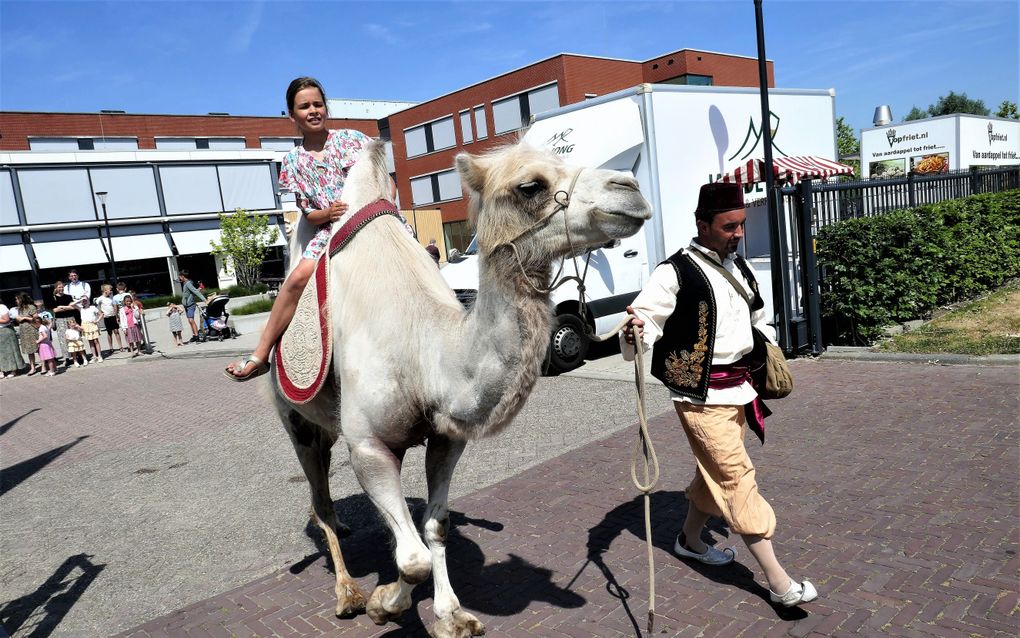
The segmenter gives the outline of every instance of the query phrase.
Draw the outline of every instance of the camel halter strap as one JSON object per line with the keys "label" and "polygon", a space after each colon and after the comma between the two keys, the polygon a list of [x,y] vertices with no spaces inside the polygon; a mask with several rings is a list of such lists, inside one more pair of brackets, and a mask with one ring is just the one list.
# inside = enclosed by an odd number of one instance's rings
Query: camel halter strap
{"label": "camel halter strap", "polygon": [[[566,191],[560,190],[555,193],[553,197],[556,204],[552,211],[547,214],[509,241],[499,244],[496,248],[505,245],[510,246],[524,279],[532,289],[541,294],[546,294],[551,292],[568,281],[577,281],[580,297],[579,301],[583,311],[584,303],[584,280],[590,259],[590,252],[587,258],[583,272],[577,268],[577,259],[569,231],[566,214],[574,188],[580,175],[585,168],[581,168],[574,174]],[[581,277],[569,276],[559,279],[562,272],[564,260],[561,260],[558,270],[553,279],[556,283],[548,288],[541,288],[534,283],[528,275],[515,242],[534,231],[546,225],[552,217],[561,211],[563,212],[564,228],[569,250],[575,266],[575,272],[581,272]]]}

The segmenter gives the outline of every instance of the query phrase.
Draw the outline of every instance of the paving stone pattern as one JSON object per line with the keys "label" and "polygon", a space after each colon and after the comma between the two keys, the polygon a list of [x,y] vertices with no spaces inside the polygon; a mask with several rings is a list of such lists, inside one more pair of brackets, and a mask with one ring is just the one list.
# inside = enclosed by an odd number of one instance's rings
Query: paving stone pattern
{"label": "paving stone pattern", "polygon": [[[794,611],[771,607],[762,574],[741,543],[718,521],[712,521],[713,537],[722,544],[735,539],[741,551],[736,564],[723,568],[709,568],[677,560],[668,553],[686,504],[682,490],[692,472],[692,460],[674,414],[663,413],[650,424],[663,472],[652,500],[657,589],[655,636],[1014,636],[1020,633],[1018,575],[1018,386],[1018,369],[881,363],[806,361],[793,365],[798,387],[790,399],[775,401],[764,448],[749,440],[762,491],[777,511],[776,552],[794,577],[810,577],[821,592],[819,600]],[[628,464],[634,433],[630,429],[544,462],[514,477],[455,499],[452,505],[455,528],[448,552],[453,584],[463,605],[485,622],[489,636],[641,636],[648,594],[641,501],[630,481]],[[432,621],[430,585],[420,586],[401,623],[376,628],[366,617],[335,619],[332,573],[322,552],[295,557],[291,566],[123,633],[132,638],[167,636],[420,636]],[[364,591],[395,578],[386,531],[372,526],[341,541],[349,567]],[[353,496],[338,502],[339,512],[359,506],[365,497]]]}

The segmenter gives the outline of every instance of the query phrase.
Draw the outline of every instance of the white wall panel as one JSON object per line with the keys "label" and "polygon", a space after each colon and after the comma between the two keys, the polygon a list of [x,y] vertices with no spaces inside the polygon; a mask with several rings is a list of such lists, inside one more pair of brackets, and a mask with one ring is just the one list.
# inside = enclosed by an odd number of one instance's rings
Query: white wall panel
{"label": "white wall panel", "polygon": [[221,201],[215,166],[164,166],[159,168],[167,214],[178,214],[216,212],[225,210]]}
{"label": "white wall panel", "polygon": [[28,224],[38,224],[77,221],[94,221],[96,217],[89,185],[88,175],[86,169],[25,169],[17,171]]}
{"label": "white wall panel", "polygon": [[5,170],[0,172],[0,225],[18,225],[19,221],[16,208],[16,202],[14,194],[12,176],[11,171]]}
{"label": "white wall panel", "polygon": [[264,165],[220,165],[219,172],[225,210],[232,211],[237,208],[242,208],[248,210],[271,209],[276,207],[273,186],[273,181],[269,166]]}
{"label": "white wall panel", "polygon": [[[90,170],[94,192],[107,191],[107,214],[110,219],[160,215],[154,171],[149,167],[137,167],[115,168],[95,168]],[[97,210],[101,212],[97,198]]]}

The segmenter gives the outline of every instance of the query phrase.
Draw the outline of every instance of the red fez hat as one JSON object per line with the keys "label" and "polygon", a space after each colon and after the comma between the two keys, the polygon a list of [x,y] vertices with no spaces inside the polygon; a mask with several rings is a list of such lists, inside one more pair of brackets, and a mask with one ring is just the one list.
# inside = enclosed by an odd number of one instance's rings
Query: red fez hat
{"label": "red fez hat", "polygon": [[744,208],[743,188],[737,183],[715,182],[701,186],[696,214],[704,216],[711,216],[718,213],[722,213]]}

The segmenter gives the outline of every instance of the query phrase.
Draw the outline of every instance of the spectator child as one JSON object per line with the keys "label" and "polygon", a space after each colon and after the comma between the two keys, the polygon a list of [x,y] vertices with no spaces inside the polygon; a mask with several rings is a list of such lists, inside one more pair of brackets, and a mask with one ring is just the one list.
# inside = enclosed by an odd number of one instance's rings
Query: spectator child
{"label": "spectator child", "polygon": [[169,328],[172,333],[176,347],[184,345],[182,338],[183,325],[182,316],[184,309],[182,306],[170,302],[168,306],[167,314],[169,323]]}
{"label": "spectator child", "polygon": [[68,354],[74,362],[74,367],[80,367],[80,365],[88,365],[88,361],[85,355],[85,347],[80,327],[76,320],[72,318],[68,320],[68,326],[65,332],[65,339],[67,344]]}
{"label": "spectator child", "polygon": [[119,312],[120,322],[124,329],[125,337],[133,357],[137,357],[141,350],[142,339],[139,324],[141,320],[141,314],[133,302],[133,297],[129,294],[125,294],[123,298],[123,304]]}
{"label": "spectator child", "polygon": [[127,288],[125,283],[121,281],[116,284],[116,292],[113,296],[113,302],[118,306],[118,311],[123,304],[123,299],[128,293]]}
{"label": "spectator child", "polygon": [[[37,345],[40,358],[40,373],[51,377],[55,375],[56,365],[55,361],[56,355],[52,343],[50,335],[50,324],[49,320],[38,315],[36,315],[33,320],[34,325],[38,331]],[[48,369],[48,373],[43,371]]]}
{"label": "spectator child", "polygon": [[124,350],[123,343],[119,329],[117,303],[114,299],[113,292],[113,287],[109,284],[103,284],[101,295],[95,299],[95,303],[102,315],[103,326],[107,332],[109,349],[111,353],[114,352],[113,342],[115,335],[117,342],[119,352]]}
{"label": "spectator child", "polygon": [[91,304],[90,299],[86,297],[81,299],[81,308],[80,312],[82,317],[81,329],[83,334],[83,338],[87,341],[93,353],[94,361],[99,362],[103,361],[100,344],[100,331],[98,325],[100,319],[102,315],[99,309]]}

